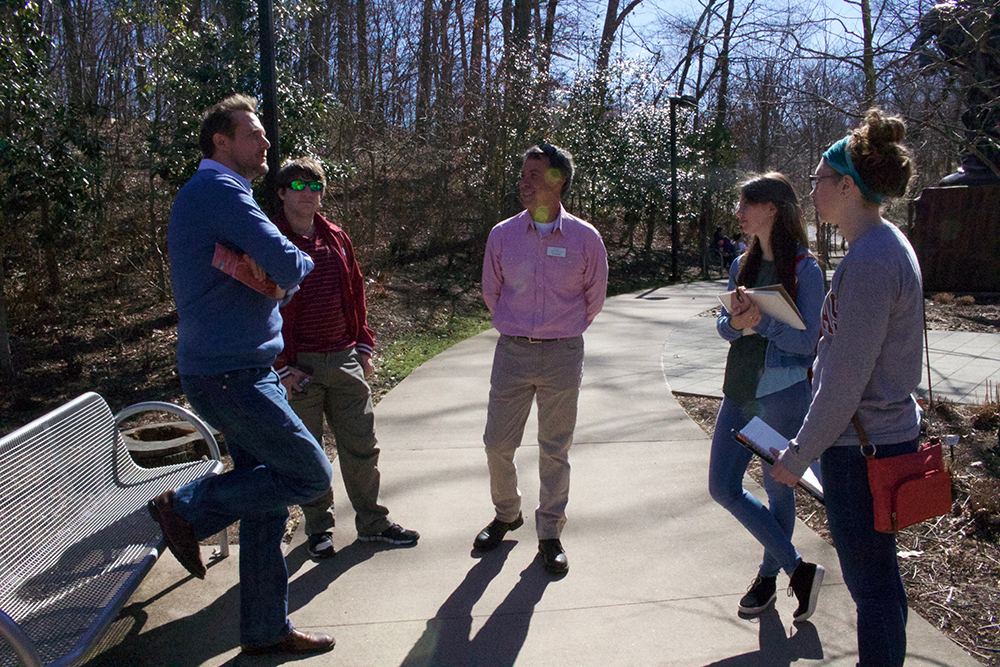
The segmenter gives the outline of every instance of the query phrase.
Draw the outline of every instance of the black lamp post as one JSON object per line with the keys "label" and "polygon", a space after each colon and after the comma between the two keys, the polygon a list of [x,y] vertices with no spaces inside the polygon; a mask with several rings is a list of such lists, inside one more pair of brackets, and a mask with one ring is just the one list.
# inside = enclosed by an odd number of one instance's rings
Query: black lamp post
{"label": "black lamp post", "polygon": [[670,158],[671,180],[670,215],[671,233],[671,261],[672,267],[671,280],[675,281],[679,280],[678,261],[678,255],[680,239],[677,217],[677,172],[676,125],[677,107],[688,108],[697,108],[697,99],[690,95],[669,96],[670,126]]}
{"label": "black lamp post", "polygon": [[276,93],[276,69],[274,41],[274,26],[272,0],[258,0],[258,12],[260,36],[260,77],[262,104],[262,123],[265,129],[265,135],[271,145],[267,154],[268,172],[265,177],[264,188],[264,209],[267,214],[273,214],[277,207],[276,178],[280,162],[280,153]]}

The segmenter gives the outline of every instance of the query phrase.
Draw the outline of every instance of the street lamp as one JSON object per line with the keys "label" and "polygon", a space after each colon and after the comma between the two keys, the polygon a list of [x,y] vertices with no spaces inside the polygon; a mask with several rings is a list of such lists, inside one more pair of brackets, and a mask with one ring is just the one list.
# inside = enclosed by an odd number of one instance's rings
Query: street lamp
{"label": "street lamp", "polygon": [[691,95],[669,96],[670,126],[670,159],[671,181],[670,216],[672,249],[671,256],[672,267],[671,280],[675,281],[679,280],[678,263],[678,254],[680,242],[677,215],[677,186],[676,111],[677,107],[686,108],[697,108],[697,99]]}
{"label": "street lamp", "polygon": [[280,151],[276,93],[276,61],[274,39],[274,25],[272,0],[258,0],[258,11],[260,38],[260,79],[262,103],[261,114],[266,136],[271,145],[267,153],[268,172],[265,177],[264,190],[264,211],[269,215],[274,213],[278,204],[276,178],[280,162]]}

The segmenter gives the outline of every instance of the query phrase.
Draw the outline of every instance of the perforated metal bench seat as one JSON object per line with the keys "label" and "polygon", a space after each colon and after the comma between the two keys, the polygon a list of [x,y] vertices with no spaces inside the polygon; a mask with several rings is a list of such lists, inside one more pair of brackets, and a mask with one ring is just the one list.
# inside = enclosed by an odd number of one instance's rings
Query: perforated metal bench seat
{"label": "perforated metal bench seat", "polygon": [[[120,435],[115,417],[99,394],[88,393],[0,439],[0,667],[80,664],[152,567],[163,547],[162,531],[145,510],[148,499],[199,477],[220,473],[223,465],[217,459],[148,469],[135,465]],[[120,413],[159,409],[168,404],[141,404]],[[210,446],[218,459],[218,450],[213,440]]]}

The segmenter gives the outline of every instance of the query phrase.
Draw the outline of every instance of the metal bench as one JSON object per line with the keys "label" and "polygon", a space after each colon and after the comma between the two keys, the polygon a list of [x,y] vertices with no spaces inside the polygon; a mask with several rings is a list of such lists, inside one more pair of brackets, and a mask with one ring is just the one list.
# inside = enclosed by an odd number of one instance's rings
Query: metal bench
{"label": "metal bench", "polygon": [[[170,403],[151,402],[134,405],[113,416],[103,397],[89,392],[0,439],[0,667],[72,666],[82,664],[155,562],[165,546],[160,528],[147,513],[147,501],[165,490],[181,486],[191,480],[223,471],[218,447],[206,424],[191,412]],[[137,467],[125,446],[117,426],[129,417],[145,411],[164,411],[184,417],[204,435],[213,459],[156,468]],[[228,545],[222,532],[219,553],[228,556]]]}

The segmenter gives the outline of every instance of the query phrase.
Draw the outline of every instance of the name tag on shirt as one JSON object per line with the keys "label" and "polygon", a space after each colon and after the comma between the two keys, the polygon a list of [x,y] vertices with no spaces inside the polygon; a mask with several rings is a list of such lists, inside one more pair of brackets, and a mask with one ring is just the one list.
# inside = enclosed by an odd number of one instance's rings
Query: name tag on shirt
{"label": "name tag on shirt", "polygon": [[566,257],[567,252],[565,248],[557,247],[551,247],[551,246],[547,248],[547,255],[554,257]]}

